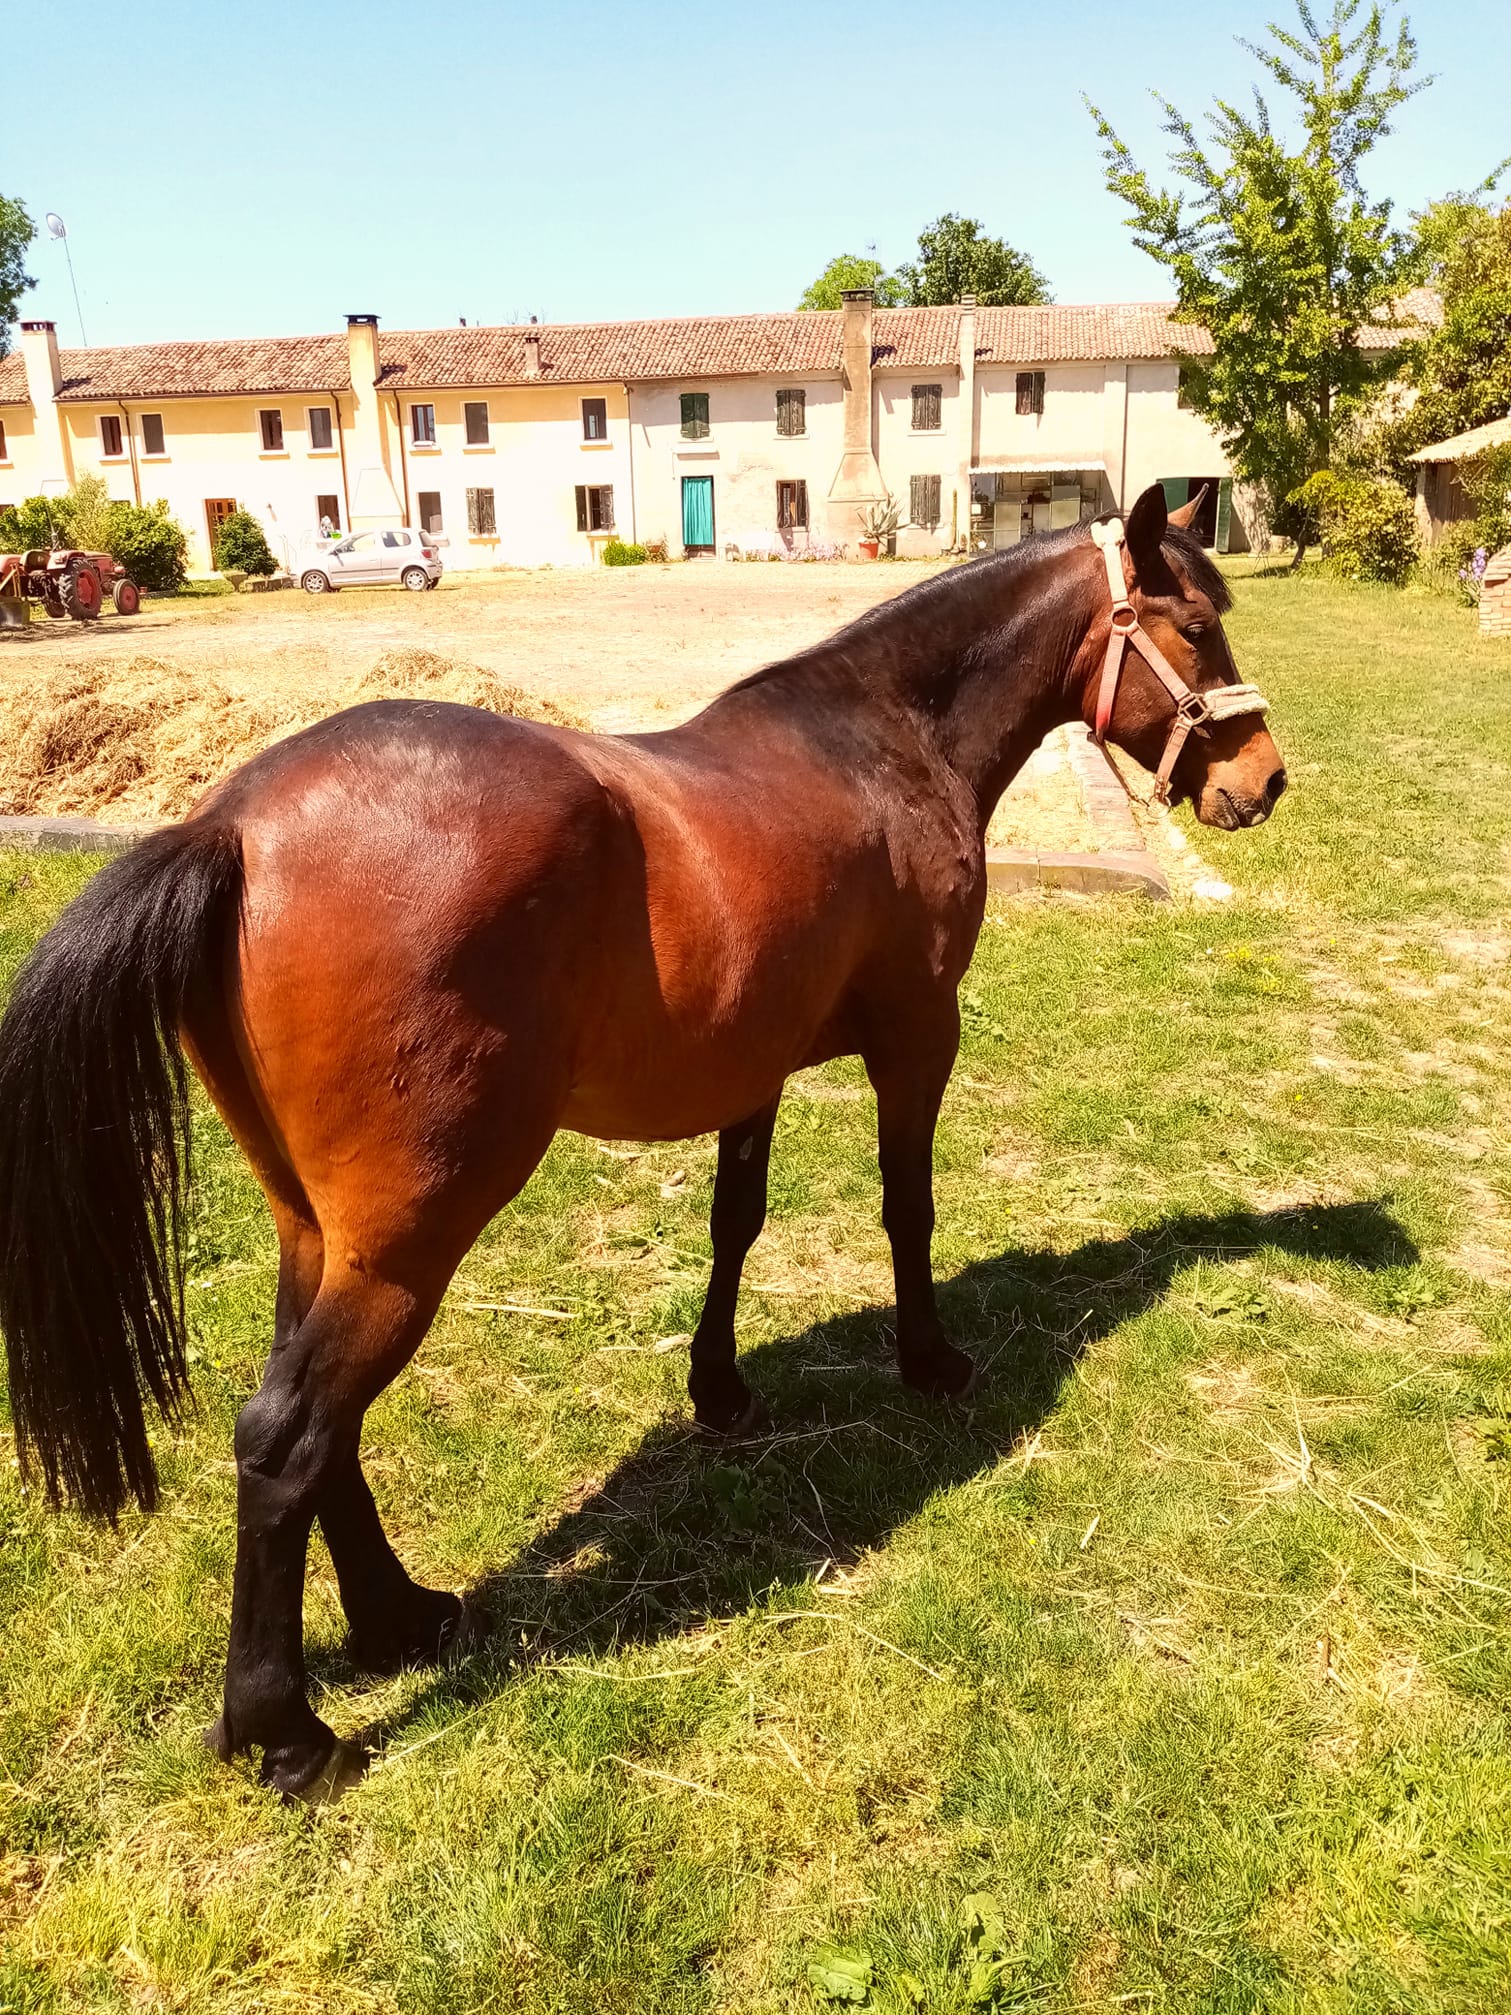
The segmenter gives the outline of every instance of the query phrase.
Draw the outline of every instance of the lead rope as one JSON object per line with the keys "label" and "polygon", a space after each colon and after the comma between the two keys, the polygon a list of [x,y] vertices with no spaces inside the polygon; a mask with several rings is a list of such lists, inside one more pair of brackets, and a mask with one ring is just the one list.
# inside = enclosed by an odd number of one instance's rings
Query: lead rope
{"label": "lead rope", "polygon": [[[1269,704],[1251,683],[1234,683],[1203,692],[1188,687],[1141,625],[1129,598],[1123,561],[1125,534],[1121,518],[1091,524],[1091,536],[1103,555],[1112,604],[1111,629],[1099,687],[1093,736],[1132,801],[1168,807],[1171,776],[1188,736],[1194,731],[1205,734],[1212,723],[1247,713],[1267,713]],[[1131,643],[1174,700],[1175,713],[1149,798],[1139,797],[1107,750],[1107,738],[1127,649]]]}

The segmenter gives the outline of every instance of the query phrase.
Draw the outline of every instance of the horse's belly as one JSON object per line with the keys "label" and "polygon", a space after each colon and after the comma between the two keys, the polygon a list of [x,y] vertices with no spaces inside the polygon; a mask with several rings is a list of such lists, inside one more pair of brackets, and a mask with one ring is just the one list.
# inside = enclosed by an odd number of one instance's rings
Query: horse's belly
{"label": "horse's belly", "polygon": [[559,1123],[569,1129],[600,1139],[680,1139],[720,1130],[750,1117],[779,1092],[786,1078],[815,1047],[809,1029],[790,1027],[759,1037],[741,1032],[678,1041],[670,1032],[640,1042],[633,1056],[594,1059],[571,1089]]}

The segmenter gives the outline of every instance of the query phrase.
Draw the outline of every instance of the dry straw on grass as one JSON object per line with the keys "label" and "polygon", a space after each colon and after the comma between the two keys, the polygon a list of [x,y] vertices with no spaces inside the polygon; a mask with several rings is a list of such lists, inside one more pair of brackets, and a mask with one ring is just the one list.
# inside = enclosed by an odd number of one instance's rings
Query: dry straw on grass
{"label": "dry straw on grass", "polygon": [[0,814],[91,814],[126,820],[183,816],[209,786],[265,747],[341,707],[385,697],[445,700],[563,726],[587,726],[572,710],[528,694],[480,666],[418,649],[385,652],[350,693],[331,705],[309,698],[250,699],[230,692],[214,680],[143,655],[121,664],[70,664],[59,668],[38,685],[0,690]]}

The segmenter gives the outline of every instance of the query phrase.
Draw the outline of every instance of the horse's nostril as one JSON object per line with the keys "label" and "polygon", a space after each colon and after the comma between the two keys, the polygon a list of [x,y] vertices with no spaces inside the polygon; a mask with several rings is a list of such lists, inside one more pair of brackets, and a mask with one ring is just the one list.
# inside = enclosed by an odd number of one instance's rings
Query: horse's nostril
{"label": "horse's nostril", "polygon": [[1271,775],[1266,788],[1267,801],[1272,807],[1287,788],[1287,772],[1283,766]]}

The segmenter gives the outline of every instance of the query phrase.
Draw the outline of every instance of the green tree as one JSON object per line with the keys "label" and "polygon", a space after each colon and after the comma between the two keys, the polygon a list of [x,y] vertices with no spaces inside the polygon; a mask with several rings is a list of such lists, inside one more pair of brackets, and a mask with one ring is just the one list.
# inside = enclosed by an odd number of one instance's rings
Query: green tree
{"label": "green tree", "polygon": [[1087,101],[1103,143],[1107,187],[1126,207],[1137,244],[1172,272],[1181,318],[1209,331],[1215,352],[1186,366],[1186,396],[1219,432],[1238,476],[1263,492],[1272,528],[1295,539],[1297,564],[1315,530],[1313,514],[1295,495],[1309,477],[1330,466],[1339,432],[1358,416],[1397,366],[1399,351],[1361,349],[1355,335],[1364,322],[1389,314],[1392,298],[1413,274],[1418,255],[1394,224],[1389,201],[1371,201],[1361,179],[1365,159],[1391,128],[1392,114],[1430,80],[1411,80],[1417,54],[1407,19],[1386,32],[1394,1],[1334,0],[1325,18],[1306,0],[1297,0],[1299,33],[1270,24],[1270,46],[1241,42],[1289,97],[1300,128],[1295,145],[1287,146],[1259,89],[1248,112],[1218,100],[1206,119],[1208,142],[1171,102],[1155,94],[1174,144],[1169,161],[1184,190],[1156,189],[1100,110]]}
{"label": "green tree", "polygon": [[1430,207],[1416,222],[1425,276],[1438,290],[1444,311],[1441,326],[1406,351],[1404,377],[1418,392],[1416,403],[1391,430],[1393,448],[1405,452],[1511,414],[1511,202],[1499,208],[1457,195]]}
{"label": "green tree", "polygon": [[35,282],[24,270],[25,253],[35,235],[35,227],[24,205],[18,200],[0,196],[0,358],[9,353],[11,328],[16,319],[21,297]]}
{"label": "green tree", "polygon": [[903,291],[898,280],[886,272],[881,262],[871,257],[851,254],[841,254],[832,259],[819,276],[805,291],[797,305],[800,310],[839,309],[843,291],[868,287],[874,288],[878,305],[890,307],[901,304]]}
{"label": "green tree", "polygon": [[1038,305],[1050,301],[1046,280],[1029,259],[1002,240],[985,236],[978,221],[946,212],[920,231],[917,262],[900,264],[897,274],[907,305],[951,305],[970,292],[983,305]]}

